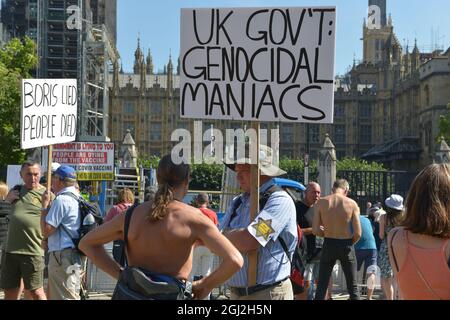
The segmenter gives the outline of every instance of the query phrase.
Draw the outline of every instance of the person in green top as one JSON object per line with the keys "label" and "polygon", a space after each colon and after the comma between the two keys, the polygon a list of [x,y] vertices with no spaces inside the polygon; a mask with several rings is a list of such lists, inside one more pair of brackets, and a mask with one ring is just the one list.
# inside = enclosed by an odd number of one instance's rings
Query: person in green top
{"label": "person in green top", "polygon": [[43,288],[44,254],[44,250],[41,248],[43,239],[40,226],[40,219],[42,207],[42,195],[46,189],[39,182],[41,171],[40,165],[36,162],[28,161],[22,165],[20,173],[24,183],[22,186],[17,186],[10,191],[5,200],[12,204],[12,209],[9,219],[8,234],[5,247],[5,260],[2,264],[1,275],[1,284],[5,292],[5,300],[16,300],[20,299],[21,293],[21,279],[23,279],[25,289],[29,291],[31,297],[35,300],[45,300],[46,296]]}

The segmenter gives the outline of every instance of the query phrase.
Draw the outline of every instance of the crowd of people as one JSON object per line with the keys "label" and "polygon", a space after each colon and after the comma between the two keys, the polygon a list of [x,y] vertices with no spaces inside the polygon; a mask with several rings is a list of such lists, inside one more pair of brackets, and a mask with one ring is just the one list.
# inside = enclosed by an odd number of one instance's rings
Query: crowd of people
{"label": "crowd of people", "polygon": [[[349,197],[350,187],[346,180],[340,179],[333,184],[332,194],[323,196],[318,182],[308,182],[303,200],[297,202],[284,190],[276,186],[274,178],[286,173],[271,162],[271,149],[263,146],[267,159],[260,163],[259,194],[266,197],[255,217],[251,218],[250,207],[252,195],[251,167],[247,160],[225,164],[236,173],[242,193],[235,197],[220,222],[215,212],[209,208],[209,196],[205,193],[197,194],[194,207],[183,202],[189,186],[190,169],[188,164],[175,164],[169,155],[162,158],[157,169],[158,186],[147,188],[143,204],[136,203],[133,193],[128,189],[118,190],[116,204],[105,214],[104,223],[83,237],[78,246],[74,243],[80,223],[79,208],[80,195],[75,169],[65,165],[52,167],[51,191],[42,185],[40,164],[29,161],[23,163],[20,173],[24,184],[10,190],[0,181],[0,213],[8,213],[9,223],[2,251],[0,285],[8,300],[20,299],[24,290],[26,299],[79,300],[87,258],[113,278],[119,279],[125,267],[132,266],[178,279],[182,290],[191,290],[193,299],[209,299],[213,289],[226,284],[232,300],[317,300],[332,299],[333,287],[332,273],[338,260],[345,277],[349,299],[358,300],[364,296],[369,300],[373,299],[376,279],[380,278],[384,299],[450,299],[450,165],[436,164],[428,166],[414,180],[405,203],[401,195],[393,194],[382,202],[368,203],[364,211]],[[290,282],[291,263],[296,245],[305,241],[304,287],[299,289]],[[109,255],[103,245],[113,241],[113,256]],[[48,286],[44,289],[44,267],[48,266]],[[361,268],[363,273],[363,293],[357,277]],[[220,257],[220,264],[214,269],[214,256]],[[297,225],[302,229],[303,238],[298,240]]]}

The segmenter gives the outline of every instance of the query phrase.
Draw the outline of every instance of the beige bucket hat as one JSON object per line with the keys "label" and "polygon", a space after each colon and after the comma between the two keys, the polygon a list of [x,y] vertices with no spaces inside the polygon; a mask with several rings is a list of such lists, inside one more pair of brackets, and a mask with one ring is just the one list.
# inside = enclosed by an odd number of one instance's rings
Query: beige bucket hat
{"label": "beige bucket hat", "polygon": [[[287,172],[281,169],[273,164],[274,154],[273,149],[265,145],[260,145],[259,156],[259,168],[261,172],[261,175],[272,177],[277,177],[286,174]],[[229,159],[225,159],[224,164],[229,168],[234,171],[236,164],[251,164],[251,158],[241,158],[234,161],[230,161]]]}

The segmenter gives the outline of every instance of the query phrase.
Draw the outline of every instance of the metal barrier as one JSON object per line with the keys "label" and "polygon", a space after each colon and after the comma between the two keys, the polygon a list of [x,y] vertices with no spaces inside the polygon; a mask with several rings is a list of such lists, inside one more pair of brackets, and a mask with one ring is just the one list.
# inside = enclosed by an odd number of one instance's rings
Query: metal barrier
{"label": "metal barrier", "polygon": [[[90,261],[88,261],[87,268],[87,288],[88,292],[109,293],[113,293],[117,280],[113,278],[103,271],[101,270]],[[104,246],[108,254],[112,257],[112,241]]]}

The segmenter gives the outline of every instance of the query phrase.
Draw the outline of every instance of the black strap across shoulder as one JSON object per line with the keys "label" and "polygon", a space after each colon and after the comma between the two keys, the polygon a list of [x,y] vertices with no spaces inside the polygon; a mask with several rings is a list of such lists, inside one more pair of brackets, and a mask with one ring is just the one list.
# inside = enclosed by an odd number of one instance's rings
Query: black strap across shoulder
{"label": "black strap across shoulder", "polygon": [[121,256],[120,263],[123,266],[128,266],[128,262],[125,249],[127,245],[128,239],[128,232],[131,220],[131,217],[136,206],[137,205],[133,205],[127,210],[125,214],[124,229],[124,244],[122,247],[122,252]]}
{"label": "black strap across shoulder", "polygon": [[[260,211],[264,208],[267,202],[272,194],[277,191],[283,191],[283,189],[276,185],[274,185],[265,192],[261,194],[260,195],[259,203],[260,209]],[[242,196],[240,196],[234,201],[233,205],[232,212],[229,222],[230,224],[233,219],[234,219],[237,214],[237,210],[240,206],[242,203]]]}
{"label": "black strap across shoulder", "polygon": [[397,230],[399,229],[395,230],[391,238],[390,246],[392,255],[395,265],[397,272],[399,272],[399,269],[396,257],[394,252],[393,245],[392,246],[394,239],[395,236],[399,230]]}
{"label": "black strap across shoulder", "polygon": [[[148,276],[160,278],[160,281],[164,281],[168,280],[170,282],[176,283],[179,288],[182,288],[184,299],[192,299],[192,283],[189,281],[183,282],[174,277],[161,274],[154,273],[141,268],[137,268],[141,271]],[[128,209],[125,214],[124,227],[124,234],[123,238],[124,243],[122,247],[122,253],[120,257],[120,265],[128,269],[128,261],[125,248],[127,247],[128,239],[128,233],[132,215],[135,208],[139,205],[135,204]],[[135,269],[134,267],[130,269]]]}

